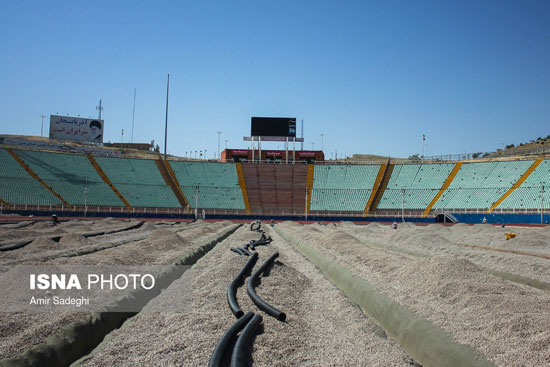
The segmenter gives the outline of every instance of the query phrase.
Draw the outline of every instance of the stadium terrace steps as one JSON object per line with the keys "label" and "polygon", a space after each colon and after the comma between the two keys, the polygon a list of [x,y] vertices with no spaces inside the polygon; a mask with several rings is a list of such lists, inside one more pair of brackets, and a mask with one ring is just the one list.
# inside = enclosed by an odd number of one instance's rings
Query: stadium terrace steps
{"label": "stadium terrace steps", "polygon": [[494,203],[488,211],[489,214],[492,210],[493,210],[502,202],[516,189],[526,180],[542,161],[544,159],[540,158],[534,162],[507,192],[499,199]]}
{"label": "stadium terrace steps", "polygon": [[[499,209],[539,209],[542,205],[547,209],[550,205],[550,160],[546,159],[541,161],[526,179],[521,184],[521,185],[508,195],[498,206]],[[541,188],[542,190],[542,201],[541,203]]]}
{"label": "stadium terrace steps", "polygon": [[155,161],[155,165],[156,164],[159,171],[164,180],[165,184],[170,188],[180,204],[183,209],[189,206],[189,205],[179,185],[179,183],[173,171],[170,166],[168,161],[164,160],[159,156]]}
{"label": "stadium terrace steps", "polygon": [[0,196],[3,200],[2,205],[19,204],[44,205],[60,205],[63,203],[54,194],[31,176],[6,149],[0,149]]}
{"label": "stadium terrace steps", "polygon": [[189,203],[182,191],[178,180],[175,173],[168,160],[164,160],[163,162],[166,169],[169,175],[170,181],[175,186],[172,189],[176,195],[182,206],[183,207],[190,207]]}
{"label": "stadium terrace steps", "polygon": [[243,198],[244,203],[247,216],[251,214],[251,208],[247,193],[246,184],[242,167],[242,165],[240,162],[236,163],[236,168],[239,184]]}
{"label": "stadium terrace steps", "polygon": [[2,178],[0,181],[0,193],[4,199],[12,204],[52,205],[69,205],[66,201],[37,175],[12,149],[0,149],[0,159],[2,163],[0,166],[0,174]]}
{"label": "stadium terrace steps", "polygon": [[181,190],[188,201],[191,207],[195,207],[209,209],[222,209],[245,210],[245,206],[236,168],[234,163],[200,162],[191,162],[171,161],[170,165],[179,184]]}
{"label": "stadium terrace steps", "polygon": [[[251,214],[302,215],[306,210],[315,213],[372,213],[376,210],[401,210],[405,198],[405,209],[421,210],[428,215],[430,210],[487,210],[491,208],[511,210],[536,210],[550,207],[550,160],[463,162],[452,164],[347,165],[335,164],[330,165],[231,163],[171,161],[161,167],[151,159],[103,157],[90,157],[78,154],[56,153],[32,150],[1,148],[0,153],[0,202],[1,206],[18,205],[77,205],[125,207],[182,208],[175,192],[179,190],[194,208],[196,189],[198,185],[198,208],[221,210],[237,210]],[[175,191],[165,177],[172,177],[172,182],[178,187]]]}
{"label": "stadium terrace steps", "polygon": [[284,165],[280,164],[266,164],[244,163],[242,165],[249,200],[252,212],[258,214],[263,213],[268,214],[271,210],[275,213],[303,213],[305,209],[306,184],[307,178],[307,165],[303,164]]}
{"label": "stadium terrace steps", "polygon": [[110,180],[133,207],[156,207],[179,208],[180,204],[172,191],[165,183],[158,169],[153,160],[146,159],[124,158],[96,157],[96,160]]}
{"label": "stadium terrace steps", "polygon": [[99,175],[95,169],[84,155],[54,153],[50,152],[23,150],[15,150],[15,152],[41,179],[71,205],[100,205],[119,206],[123,205],[120,200]]}
{"label": "stadium terrace steps", "polygon": [[132,209],[132,207],[128,202],[111,182],[92,155],[87,154],[87,157],[90,162],[100,176],[103,180],[113,191],[119,198],[128,209]]}
{"label": "stadium terrace steps", "polygon": [[374,184],[373,189],[370,196],[364,211],[364,215],[368,215],[370,213],[375,212],[378,205],[387,187],[390,178],[393,171],[394,164],[389,163],[381,165]]}
{"label": "stadium terrace steps", "polygon": [[316,165],[314,172],[313,188],[311,196],[311,211],[334,211],[363,212],[371,194],[377,175],[380,169],[380,165]]}
{"label": "stadium terrace steps", "polygon": [[311,208],[311,199],[313,187],[314,173],[314,164],[308,164],[307,169],[306,187],[307,193],[307,212],[309,215]]}
{"label": "stadium terrace steps", "polygon": [[381,199],[377,209],[395,210],[403,208],[408,209],[418,209],[425,210],[439,191],[444,183],[451,173],[455,165],[442,163],[438,164],[405,164],[395,165],[394,169],[384,194]]}
{"label": "stadium terrace steps", "polygon": [[460,162],[456,163],[453,169],[443,184],[441,188],[425,210],[422,216],[425,217],[429,214],[432,208],[452,182],[458,173],[463,164],[463,162]]}
{"label": "stadium terrace steps", "polygon": [[464,163],[457,175],[449,187],[435,204],[433,209],[480,209],[487,210],[514,185],[535,161],[532,160],[528,161],[503,161],[472,163]]}

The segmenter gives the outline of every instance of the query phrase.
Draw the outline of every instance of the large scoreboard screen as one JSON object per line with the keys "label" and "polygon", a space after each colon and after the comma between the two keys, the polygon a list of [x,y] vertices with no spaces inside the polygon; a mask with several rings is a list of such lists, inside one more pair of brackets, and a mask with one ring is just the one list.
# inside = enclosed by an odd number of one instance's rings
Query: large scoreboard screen
{"label": "large scoreboard screen", "polygon": [[260,136],[264,137],[296,137],[296,118],[263,117],[251,117],[251,136],[256,137]]}

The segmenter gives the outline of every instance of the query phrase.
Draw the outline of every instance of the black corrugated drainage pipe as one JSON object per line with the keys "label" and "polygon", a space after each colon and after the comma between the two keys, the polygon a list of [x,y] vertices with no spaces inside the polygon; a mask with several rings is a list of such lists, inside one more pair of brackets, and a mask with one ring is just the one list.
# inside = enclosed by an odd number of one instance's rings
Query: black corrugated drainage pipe
{"label": "black corrugated drainage pipe", "polygon": [[237,301],[236,297],[237,289],[244,281],[244,279],[249,273],[254,266],[258,258],[258,253],[254,253],[247,262],[239,273],[230,284],[227,291],[227,300],[230,308],[233,314],[239,319],[244,313],[240,308]]}
{"label": "black corrugated drainage pipe", "polygon": [[252,256],[252,253],[246,248],[240,248],[241,251],[247,256]]}
{"label": "black corrugated drainage pipe", "polygon": [[261,315],[256,314],[252,318],[248,323],[238,338],[235,344],[231,358],[230,367],[241,367],[248,366],[248,362],[249,356],[246,352],[247,349],[251,349],[251,341],[255,334],[256,329],[262,321]]}
{"label": "black corrugated drainage pipe", "polygon": [[240,248],[230,248],[230,250],[240,255],[244,255],[244,254]]}
{"label": "black corrugated drainage pipe", "polygon": [[219,341],[211,356],[208,367],[221,367],[223,362],[223,358],[226,353],[226,351],[237,335],[249,322],[253,318],[254,314],[253,312],[249,312],[237,320],[226,332]]}
{"label": "black corrugated drainage pipe", "polygon": [[268,304],[264,301],[257,295],[255,291],[254,286],[258,281],[260,276],[274,261],[280,254],[276,252],[266,260],[256,272],[252,274],[247,284],[247,292],[252,301],[255,303],[258,308],[281,321],[285,321],[286,317],[286,314],[282,312]]}

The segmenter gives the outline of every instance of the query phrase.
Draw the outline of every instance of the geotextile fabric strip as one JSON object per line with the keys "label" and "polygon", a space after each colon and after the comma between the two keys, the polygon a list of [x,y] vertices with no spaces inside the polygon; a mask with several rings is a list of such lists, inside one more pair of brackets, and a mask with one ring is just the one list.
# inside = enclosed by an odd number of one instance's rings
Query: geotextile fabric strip
{"label": "geotextile fabric strip", "polygon": [[375,320],[398,344],[402,349],[418,362],[426,367],[435,366],[446,366],[451,367],[468,366],[477,367],[492,366],[493,364],[479,355],[473,348],[454,342],[452,336],[429,321],[421,318],[380,292],[372,285],[335,262],[325,257],[283,230],[279,226],[275,226],[275,231],[291,244],[352,300],[363,308],[369,316]]}
{"label": "geotextile fabric strip", "polygon": [[139,309],[143,308],[150,300],[160,294],[161,290],[166,288],[175,280],[182,276],[185,270],[180,265],[191,265],[195,263],[218,243],[224,240],[237,230],[242,224],[234,226],[215,239],[195,249],[191,254],[180,260],[159,276],[156,282],[159,286],[151,290],[140,289],[129,293],[119,299],[116,303],[106,307],[106,312],[92,312],[87,320],[71,324],[61,329],[59,334],[51,335],[47,338],[46,342],[35,346],[16,357],[0,360],[0,367],[50,367],[68,366],[75,361],[89,353],[113,330],[119,327],[129,318],[136,315],[136,312],[112,312],[108,310],[123,308],[125,304],[139,305]]}

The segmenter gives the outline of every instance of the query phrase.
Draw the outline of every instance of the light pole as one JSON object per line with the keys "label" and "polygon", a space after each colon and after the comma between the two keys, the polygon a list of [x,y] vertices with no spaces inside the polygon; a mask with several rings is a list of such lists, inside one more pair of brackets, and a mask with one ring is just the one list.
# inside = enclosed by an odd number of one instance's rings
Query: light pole
{"label": "light pole", "polygon": [[204,153],[204,158],[207,159],[207,151],[205,148]]}
{"label": "light pole", "polygon": [[544,195],[543,197],[544,191],[544,186],[541,182],[540,192],[541,200],[540,210],[541,220],[541,224],[543,224],[543,205]]}
{"label": "light pole", "polygon": [[402,192],[402,221],[404,224],[405,220],[404,213],[405,197],[405,189],[403,185],[401,190]]}
{"label": "light pole", "polygon": [[42,115],[40,116],[42,120],[41,129],[41,137],[43,137],[43,125],[44,117],[47,117],[44,115]]}
{"label": "light pole", "polygon": [[219,131],[217,132],[218,136],[218,153],[217,155],[218,159],[221,159],[220,154],[220,137],[222,133],[223,132]]}
{"label": "light pole", "polygon": [[314,147],[314,142],[312,142],[311,145],[312,146],[311,150],[313,151]]}
{"label": "light pole", "polygon": [[230,141],[226,139],[225,141],[224,139],[224,149],[227,149],[227,142]]}
{"label": "light pole", "polygon": [[195,219],[198,219],[198,199],[199,189],[199,185],[196,185],[195,192]]}
{"label": "light pole", "polygon": [[325,134],[323,133],[320,134],[321,138],[321,151],[323,151],[324,144],[323,139],[323,138]]}
{"label": "light pole", "polygon": [[87,212],[87,197],[88,181],[88,177],[85,177],[85,186],[83,192],[84,190],[84,216],[86,216]]}
{"label": "light pole", "polygon": [[305,221],[307,221],[308,211],[307,212],[308,195],[308,189],[306,186],[305,191],[305,208],[304,213]]}
{"label": "light pole", "polygon": [[167,83],[166,102],[166,109],[165,128],[165,132],[164,151],[164,158],[166,161],[167,155],[167,134],[168,114],[168,110],[169,90],[169,86],[170,76],[168,73]]}

